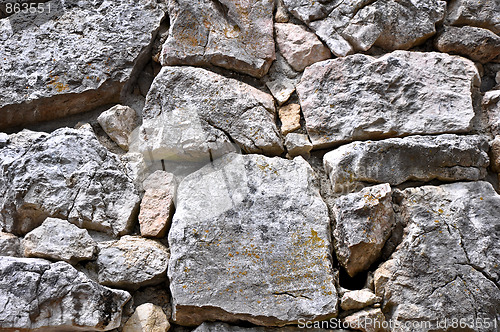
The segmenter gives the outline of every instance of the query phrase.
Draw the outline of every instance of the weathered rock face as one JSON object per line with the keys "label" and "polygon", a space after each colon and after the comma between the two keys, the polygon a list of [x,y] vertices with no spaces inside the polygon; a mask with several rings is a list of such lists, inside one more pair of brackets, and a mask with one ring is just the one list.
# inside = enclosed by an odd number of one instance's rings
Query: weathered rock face
{"label": "weathered rock face", "polygon": [[286,136],[285,141],[285,145],[287,149],[289,157],[293,157],[301,155],[305,157],[309,156],[309,152],[311,151],[313,147],[309,140],[308,136],[303,134],[295,133],[291,133]]}
{"label": "weathered rock face", "polygon": [[[490,321],[490,325],[498,319],[500,304],[499,278],[500,248],[496,245],[500,239],[499,227],[500,197],[488,182],[472,182],[405,189],[402,193],[401,209],[403,218],[407,224],[403,241],[389,261],[385,262],[375,273],[376,294],[384,298],[383,310],[387,317],[398,323],[423,320],[433,322],[434,326],[445,317],[460,317],[468,322],[476,316]],[[493,329],[476,327],[471,330],[484,331]]]}
{"label": "weathered rock face", "polygon": [[342,296],[341,303],[341,308],[344,310],[358,310],[374,304],[381,301],[381,298],[377,297],[371,290],[365,289],[360,290],[356,290],[347,292]]}
{"label": "weathered rock face", "polygon": [[438,53],[426,53],[398,51],[376,58],[360,54],[317,63],[307,68],[297,89],[306,123],[307,130],[315,148],[322,148],[350,141],[400,136],[411,134],[432,134],[466,132],[471,129],[474,116],[472,96],[473,87],[479,84],[479,76],[476,68],[472,62],[466,59]]}
{"label": "weathered rock face", "polygon": [[335,251],[340,264],[344,267],[349,275],[353,276],[362,271],[366,270],[380,257],[381,251],[386,241],[389,237],[394,224],[394,213],[392,205],[391,187],[387,184],[382,184],[376,186],[365,188],[359,192],[339,197],[335,202],[333,211],[335,226],[333,232]]}
{"label": "weathered rock face", "polygon": [[131,226],[140,199],[131,179],[124,173],[124,167],[116,156],[105,149],[98,141],[92,131],[84,128],[78,130],[62,128],[50,134],[25,131],[11,135],[9,145],[0,151],[0,226],[9,233],[25,234],[40,224],[48,217],[65,219],[78,226],[119,235],[127,233]]}
{"label": "weathered rock face", "polygon": [[361,331],[366,332],[386,332],[387,330],[383,327],[388,325],[386,321],[385,317],[382,311],[378,307],[373,309],[367,309],[359,311],[351,315],[344,318],[344,324],[348,325],[352,329]]}
{"label": "weathered rock face", "polygon": [[494,140],[490,142],[490,149],[489,153],[490,159],[491,160],[490,165],[493,171],[498,173],[499,171],[500,173],[500,136],[495,136]]}
{"label": "weathered rock face", "polygon": [[451,24],[459,26],[464,25],[468,25],[480,27],[488,29],[499,35],[500,33],[500,18],[498,14],[500,11],[500,4],[496,1],[485,1],[463,0],[458,0],[450,2],[447,19]]}
{"label": "weathered rock face", "polygon": [[300,104],[289,104],[279,108],[278,112],[281,123],[281,131],[284,136],[298,129],[301,127],[300,122]]}
{"label": "weathered rock face", "polygon": [[280,53],[276,53],[276,61],[274,61],[269,71],[269,75],[263,78],[267,87],[279,105],[281,105],[288,101],[300,80],[300,73],[293,70],[293,69],[283,57]]}
{"label": "weathered rock face", "polygon": [[208,160],[236,150],[232,140],[245,152],[252,153],[281,154],[283,150],[279,132],[274,121],[275,111],[273,98],[267,94],[235,79],[229,79],[201,68],[185,67],[164,67],[156,78],[148,95],[143,113],[143,124],[141,128],[142,141],[141,149],[145,156],[149,156],[154,159],[185,160]]}
{"label": "weathered rock face", "polygon": [[[225,323],[219,322],[205,322],[195,329],[194,332],[299,332],[304,330],[304,328],[289,326],[279,328],[263,327],[245,327],[230,325]],[[313,328],[308,330],[312,332],[348,332],[345,330],[337,330]]]}
{"label": "weathered rock face", "polygon": [[291,161],[279,158],[269,158],[262,156],[229,154],[185,178],[178,187],[177,207],[169,234],[169,242],[172,255],[168,272],[173,300],[173,320],[179,324],[196,325],[206,320],[216,319],[226,321],[246,320],[255,324],[272,326],[295,322],[299,319],[316,319],[332,317],[337,314],[337,296],[334,284],[336,277],[332,269],[330,250],[329,221],[326,204],[322,200],[314,183],[312,168],[300,157]]}
{"label": "weathered rock face", "polygon": [[127,106],[117,105],[100,114],[97,120],[108,136],[121,148],[128,152],[129,138],[133,131],[138,125],[138,117],[134,109]]}
{"label": "weathered rock face", "polygon": [[123,332],[165,332],[169,330],[170,325],[166,316],[161,307],[150,303],[146,303],[137,307],[133,315],[131,316],[123,327]]}
{"label": "weathered rock face", "polygon": [[488,146],[487,140],[479,136],[461,136],[450,134],[435,136],[412,136],[404,138],[395,138],[378,141],[372,141],[356,142],[344,145],[324,155],[324,164],[332,184],[333,190],[337,192],[345,192],[361,187],[361,182],[374,183],[388,183],[392,185],[400,184],[406,181],[429,181],[435,179],[446,181],[468,180],[475,181],[483,179],[486,175],[486,168],[490,162],[487,154]]}
{"label": "weathered rock face", "polygon": [[20,12],[0,22],[0,49],[1,59],[0,84],[3,92],[0,98],[0,128],[4,128],[51,119],[90,110],[99,106],[119,101],[122,89],[137,76],[138,72],[148,59],[149,48],[165,15],[163,6],[155,1],[102,1],[78,0],[60,1],[52,0],[43,5],[44,13],[27,14]]}
{"label": "weathered rock face", "polygon": [[500,90],[493,90],[485,93],[482,102],[483,109],[485,110],[488,120],[488,125],[490,130],[493,135],[500,135]]}
{"label": "weathered rock face", "polygon": [[64,220],[53,218],[47,218],[41,225],[26,235],[22,242],[25,257],[35,257],[66,261],[71,264],[75,264],[79,261],[91,259],[96,251],[97,245],[86,230],[80,228]]}
{"label": "weathered rock face", "polygon": [[108,286],[131,289],[136,289],[143,286],[153,285],[158,284],[166,280],[166,272],[170,255],[168,249],[160,243],[156,241],[134,236],[127,235],[116,241],[99,242],[99,252],[97,260],[98,274],[98,280],[100,284]]}
{"label": "weathered rock face", "polygon": [[67,331],[105,331],[120,327],[122,308],[130,298],[130,294],[121,290],[115,290],[101,286],[84,275],[65,262],[51,263],[42,259],[0,257],[0,301],[3,305],[0,309],[0,328],[8,330],[57,329]]}
{"label": "weathered rock face", "polygon": [[0,256],[4,256],[21,257],[22,255],[21,247],[19,238],[16,236],[12,234],[8,233],[0,232]]}
{"label": "weathered rock face", "polygon": [[344,56],[350,54],[355,50],[367,50],[374,45],[382,47],[388,50],[405,49],[420,44],[435,33],[435,24],[443,19],[445,12],[446,2],[434,0],[414,1],[379,0],[333,1],[325,1],[311,2],[303,0],[284,0],[285,4],[292,14],[307,24],[328,46],[333,53],[338,56]]}
{"label": "weathered rock face", "polygon": [[262,77],[267,73],[271,64],[275,57],[275,49],[273,35],[273,0],[251,0],[244,3],[233,0],[210,1],[168,0],[168,10],[171,24],[168,38],[163,47],[161,61],[162,65],[213,65],[230,69],[257,77]]}

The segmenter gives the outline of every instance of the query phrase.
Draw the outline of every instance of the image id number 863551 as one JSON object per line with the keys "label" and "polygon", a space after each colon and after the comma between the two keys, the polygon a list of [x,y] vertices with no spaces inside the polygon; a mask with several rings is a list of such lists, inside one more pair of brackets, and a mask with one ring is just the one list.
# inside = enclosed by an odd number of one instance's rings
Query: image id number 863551
{"label": "image id number 863551", "polygon": [[11,14],[22,13],[26,14],[30,13],[32,14],[37,13],[50,12],[50,6],[51,6],[50,2],[46,3],[39,3],[24,2],[20,3],[6,3],[5,6],[5,10],[6,14],[10,15]]}

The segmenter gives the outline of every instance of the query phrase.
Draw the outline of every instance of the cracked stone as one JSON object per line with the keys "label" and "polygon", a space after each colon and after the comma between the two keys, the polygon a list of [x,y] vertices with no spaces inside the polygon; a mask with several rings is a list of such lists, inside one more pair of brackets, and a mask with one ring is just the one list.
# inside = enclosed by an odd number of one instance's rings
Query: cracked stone
{"label": "cracked stone", "polygon": [[133,131],[138,125],[139,120],[135,110],[127,106],[117,105],[100,114],[97,120],[106,133],[119,147],[128,152],[129,138]]}
{"label": "cracked stone", "polygon": [[293,69],[278,51],[276,55],[276,61],[274,61],[269,71],[269,75],[263,78],[269,90],[280,106],[290,99],[291,95],[295,92],[296,86],[300,80],[301,74],[293,70]]}

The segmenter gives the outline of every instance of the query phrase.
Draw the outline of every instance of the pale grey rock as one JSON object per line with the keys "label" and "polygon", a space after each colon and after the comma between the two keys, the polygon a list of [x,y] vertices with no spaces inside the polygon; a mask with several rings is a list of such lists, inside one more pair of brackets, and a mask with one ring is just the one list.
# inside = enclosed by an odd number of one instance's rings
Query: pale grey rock
{"label": "pale grey rock", "polygon": [[498,172],[496,173],[500,172],[500,136],[497,135],[490,143],[490,149],[489,153],[490,159],[490,165],[493,171]]}
{"label": "pale grey rock", "polygon": [[13,234],[2,232],[0,232],[0,256],[5,256],[20,257],[22,256],[21,243],[19,238]]}
{"label": "pale grey rock", "polygon": [[342,196],[336,199],[334,205],[332,213],[334,217],[334,221],[335,225],[333,229],[334,248],[340,265],[344,267],[348,274],[352,276],[367,269],[380,257],[382,249],[386,241],[389,237],[394,226],[395,220],[392,202],[392,191],[389,184],[382,184],[365,188],[359,192]]}
{"label": "pale grey rock", "polygon": [[5,133],[0,133],[0,149],[4,147],[8,144],[9,140],[9,135]]}
{"label": "pale grey rock", "polygon": [[293,69],[283,57],[280,53],[276,53],[276,61],[274,61],[269,71],[269,75],[263,78],[267,87],[280,106],[289,100],[300,80],[301,74],[293,70]]}
{"label": "pale grey rock", "polygon": [[476,27],[464,26],[462,27],[445,27],[444,32],[439,35],[435,41],[436,48],[440,51],[449,53],[462,55],[479,62],[484,63],[490,62],[500,55],[500,36],[497,35],[489,30]]}
{"label": "pale grey rock", "polygon": [[99,106],[119,102],[121,93],[127,91],[144,65],[148,61],[150,49],[162,21],[165,16],[164,5],[154,0],[127,1],[54,0],[43,3],[44,13],[27,14],[22,12],[11,16],[0,23],[0,50],[2,64],[0,71],[0,84],[3,93],[0,97],[0,128],[4,128],[53,119],[94,109]]}
{"label": "pale grey rock", "polygon": [[281,131],[284,136],[292,132],[301,128],[300,119],[300,104],[289,104],[284,106],[283,106],[278,109],[278,113],[281,124]]}
{"label": "pale grey rock", "polygon": [[328,46],[336,56],[345,56],[357,50],[365,51],[374,45],[390,50],[403,49],[408,49],[423,42],[436,33],[435,24],[444,18],[446,2],[437,0],[407,1],[387,0],[323,1],[283,0],[290,12],[309,26]]}
{"label": "pale grey rock", "polygon": [[61,260],[73,264],[83,260],[88,260],[92,258],[96,251],[97,247],[97,243],[93,240],[85,229],[81,229],[65,220],[53,218],[47,218],[41,225],[30,232],[25,236],[22,242],[25,257],[44,258],[55,260]]}
{"label": "pale grey rock", "polygon": [[366,289],[357,290],[349,291],[344,294],[341,299],[341,308],[344,310],[358,310],[372,305],[382,300],[381,298],[376,296],[371,290]]}
{"label": "pale grey rock", "polygon": [[162,49],[161,62],[164,65],[214,65],[258,77],[262,77],[267,73],[272,62],[275,58],[275,49],[273,35],[273,16],[274,0],[250,0],[244,3],[234,0],[220,0],[216,1],[206,0],[199,1],[183,0],[168,0],[168,11],[171,25],[168,38]]}
{"label": "pale grey rock", "polygon": [[497,0],[489,1],[461,0],[451,1],[450,3],[447,16],[447,21],[452,24],[457,26],[468,25],[480,27],[488,29],[499,35],[500,33],[500,17],[498,14],[500,11],[500,4]]}
{"label": "pale grey rock", "polygon": [[171,299],[168,288],[161,284],[156,286],[143,287],[136,291],[133,295],[133,300],[134,306],[139,306],[146,303],[151,303],[161,307],[166,316],[170,319],[172,311],[171,304]]}
{"label": "pale grey rock", "polygon": [[125,174],[123,165],[118,158],[103,147],[92,132],[85,127],[79,130],[66,128],[58,129],[50,134],[25,131],[10,136],[10,144],[0,151],[0,225],[5,231],[17,234],[25,234],[41,224],[48,217],[64,219],[80,227],[121,235],[127,233],[131,228],[140,199],[131,179]]}
{"label": "pale grey rock", "polygon": [[372,308],[359,311],[344,318],[343,322],[347,325],[352,329],[361,331],[366,332],[384,332],[389,331],[383,327],[389,325],[383,313],[380,308]]}
{"label": "pale grey rock", "polygon": [[500,84],[500,71],[498,72],[497,73],[495,79],[496,82],[499,86]]}
{"label": "pale grey rock", "polygon": [[436,136],[411,136],[404,138],[395,138],[378,141],[372,141],[356,142],[344,145],[324,155],[324,165],[331,181],[332,187],[335,192],[344,192],[360,187],[360,182],[375,183],[388,183],[392,185],[397,185],[407,181],[429,181],[435,179],[446,181],[468,180],[475,181],[485,178],[489,159],[487,154],[488,144],[486,139],[476,135],[466,136],[460,136],[452,134],[447,134]]}
{"label": "pale grey rock", "polygon": [[166,280],[166,272],[170,255],[168,249],[160,243],[154,240],[146,239],[136,236],[131,236],[127,235],[120,238],[120,240],[103,242],[98,243],[99,251],[98,257],[96,262],[98,270],[98,280],[100,284],[113,287],[132,289],[136,289],[140,287],[158,284]]}
{"label": "pale grey rock", "polygon": [[116,105],[111,108],[100,115],[97,120],[108,136],[121,148],[128,152],[129,138],[132,132],[138,125],[139,119],[134,109],[130,107],[121,105]]}
{"label": "pale grey rock", "polygon": [[485,93],[482,102],[482,106],[487,116],[488,122],[488,126],[493,136],[500,135],[500,90],[493,90]]}
{"label": "pale grey rock", "polygon": [[295,71],[300,72],[304,70],[308,66],[314,63],[328,59],[331,57],[329,49],[323,45],[323,44],[314,33],[307,31],[305,27],[299,25],[288,23],[276,23],[274,26],[276,34],[276,41],[280,50],[280,52]]}
{"label": "pale grey rock", "polygon": [[472,61],[463,58],[435,52],[423,53],[418,52],[396,51],[378,58],[359,54],[318,63],[306,68],[297,89],[306,123],[306,128],[315,148],[323,148],[351,141],[400,136],[411,134],[467,133],[472,127],[472,121],[475,115],[472,96],[475,86],[479,86],[480,79],[477,69]]}
{"label": "pale grey rock", "polygon": [[[279,328],[267,327],[245,327],[230,325],[226,323],[218,322],[204,322],[192,332],[298,332],[303,331],[306,326],[304,321],[303,327],[291,326],[287,326]],[[307,331],[314,332],[347,332],[347,330],[331,329],[326,329],[316,328],[310,327],[312,328],[307,328]],[[322,322],[313,322],[319,324]]]}
{"label": "pale grey rock", "polygon": [[289,133],[285,138],[285,145],[287,149],[289,157],[302,156],[307,157],[312,149],[313,148],[312,144],[309,140],[308,136],[304,134],[294,133]]}
{"label": "pale grey rock", "polygon": [[65,262],[51,263],[43,259],[0,257],[0,304],[0,326],[1,330],[14,331],[18,330],[25,331],[38,330],[63,331],[108,331],[120,326],[123,305],[130,299],[130,295],[127,291],[116,290],[101,286]]}
{"label": "pale grey rock", "polygon": [[328,211],[315,184],[313,170],[305,160],[300,157],[290,160],[253,155],[228,154],[185,178],[180,184],[177,193],[176,211],[169,234],[169,242],[171,253],[168,272],[173,306],[173,321],[182,325],[196,326],[207,320],[220,320],[228,322],[247,321],[258,325],[279,326],[295,322],[300,318],[318,320],[335,316],[337,312],[336,272],[332,270]]}
{"label": "pale grey rock", "polygon": [[274,18],[275,18],[275,22],[280,23],[286,23],[288,22],[290,18],[284,4],[283,0],[275,0],[275,4],[276,10]]}
{"label": "pale grey rock", "polygon": [[214,159],[226,153],[236,151],[238,147],[248,153],[282,154],[283,148],[279,132],[274,121],[275,113],[274,100],[270,95],[242,82],[219,75],[201,68],[187,67],[164,67],[156,78],[149,92],[143,112],[143,124],[141,128],[140,150],[145,156],[154,159],[200,161]]}
{"label": "pale grey rock", "polygon": [[125,332],[166,332],[170,329],[170,325],[166,316],[161,307],[150,303],[146,303],[137,307],[134,313],[127,321],[124,325],[122,331]]}
{"label": "pale grey rock", "polygon": [[493,331],[491,323],[498,322],[500,303],[500,284],[499,279],[500,249],[497,244],[500,240],[500,224],[498,216],[500,211],[500,197],[488,182],[468,182],[406,189],[402,192],[400,206],[402,218],[407,225],[402,242],[390,259],[375,271],[375,290],[377,295],[383,297],[383,310],[387,317],[397,324],[426,321],[432,323],[434,327],[410,329],[397,328],[392,331],[427,331],[435,329],[437,322],[442,321],[444,317],[460,317],[468,322],[476,317],[480,317],[485,321],[490,319],[490,327],[472,327],[471,331]]}

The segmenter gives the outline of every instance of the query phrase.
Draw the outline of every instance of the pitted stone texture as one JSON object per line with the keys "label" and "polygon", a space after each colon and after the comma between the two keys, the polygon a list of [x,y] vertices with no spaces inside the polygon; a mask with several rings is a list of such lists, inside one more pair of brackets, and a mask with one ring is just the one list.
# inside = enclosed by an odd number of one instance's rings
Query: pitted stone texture
{"label": "pitted stone texture", "polygon": [[195,1],[187,0],[168,0],[168,10],[171,24],[168,38],[162,49],[161,64],[166,65],[214,65],[258,77],[262,77],[267,73],[272,62],[275,58],[275,49],[273,35],[273,16],[274,0],[251,0],[243,2],[234,0],[220,0],[216,1],[208,0]]}
{"label": "pitted stone texture", "polygon": [[170,329],[170,325],[166,316],[161,307],[150,303],[146,303],[137,307],[134,313],[128,320],[123,327],[123,332],[166,332]]}
{"label": "pitted stone texture", "polygon": [[[497,244],[500,240],[500,224],[498,216],[500,212],[500,197],[488,182],[470,182],[405,189],[402,193],[402,200],[400,204],[402,218],[407,225],[403,240],[389,260],[375,271],[375,293],[383,298],[383,312],[395,323],[430,321],[435,329],[437,321],[442,321],[444,317],[460,317],[467,321],[478,317],[498,323],[500,303],[500,284],[499,279],[500,249]],[[493,331],[494,329],[475,327],[472,331]],[[393,331],[423,331],[423,329],[406,329],[400,328]]]}
{"label": "pitted stone texture", "polygon": [[232,141],[240,148],[248,153],[282,154],[283,148],[279,132],[274,121],[275,113],[274,100],[271,96],[251,86],[234,79],[227,78],[204,69],[191,67],[164,67],[155,79],[146,100],[146,105],[143,111],[143,124],[141,128],[141,150],[145,156],[158,159],[198,161],[207,161],[233,151],[237,150]]}
{"label": "pitted stone texture", "polygon": [[127,291],[116,290],[101,286],[65,262],[51,263],[43,259],[0,257],[0,302],[2,306],[0,310],[0,329],[10,331],[52,330],[69,331],[106,331],[120,327],[123,306],[130,299],[130,295]]}
{"label": "pitted stone texture", "polygon": [[383,300],[379,297],[377,297],[371,290],[365,289],[360,290],[355,290],[346,292],[342,297],[341,302],[341,308],[344,310],[358,310],[374,304]]}
{"label": "pitted stone texture", "polygon": [[133,131],[138,125],[138,117],[134,109],[127,106],[117,105],[100,114],[97,120],[108,136],[121,148],[128,152],[129,138]]}
{"label": "pitted stone texture", "polygon": [[186,177],[178,187],[177,207],[169,234],[169,242],[172,254],[168,272],[173,300],[173,320],[179,324],[197,325],[206,320],[216,319],[229,322],[244,320],[258,325],[277,326],[295,322],[300,318],[316,320],[335,316],[337,312],[336,274],[332,269],[328,211],[315,184],[313,170],[303,158],[297,157],[292,161],[279,158],[269,158],[258,155],[244,155],[230,154]]}
{"label": "pitted stone texture", "polygon": [[435,33],[435,24],[443,19],[447,2],[435,0],[411,1],[383,0],[328,1],[284,0],[285,4],[292,14],[307,24],[328,46],[333,53],[338,56],[345,56],[352,53],[356,50],[367,50],[374,45],[382,47],[387,50],[408,49],[423,42]]}
{"label": "pitted stone texture", "polygon": [[79,0],[68,0],[64,1],[52,0],[44,4],[44,12],[32,14],[18,13],[0,22],[0,52],[1,56],[0,83],[2,94],[0,98],[0,128],[4,128],[48,120],[94,109],[99,106],[118,102],[121,94],[135,78],[142,67],[148,60],[148,50],[165,15],[164,6],[156,1],[142,0],[138,1],[110,0],[101,1]]}
{"label": "pitted stone texture", "polygon": [[132,289],[136,289],[143,286],[156,285],[166,280],[166,272],[170,255],[168,249],[160,243],[154,240],[145,239],[140,237],[127,235],[121,238],[117,241],[98,242],[99,252],[97,260],[98,274],[98,280],[100,284],[113,287]]}
{"label": "pitted stone texture", "polygon": [[485,93],[482,102],[482,106],[486,113],[488,120],[488,126],[490,130],[493,135],[500,135],[500,90],[493,90]]}
{"label": "pitted stone texture", "polygon": [[306,128],[315,148],[323,148],[355,140],[374,139],[419,134],[462,133],[471,130],[474,115],[472,95],[474,88],[480,81],[478,72],[473,62],[463,58],[435,52],[428,53],[397,51],[378,58],[360,54],[317,63],[307,68],[297,89],[306,123]]}
{"label": "pitted stone texture", "polygon": [[407,181],[429,181],[435,179],[446,181],[468,180],[475,181],[485,178],[487,173],[486,168],[489,164],[487,139],[477,136],[461,136],[450,134],[435,136],[412,136],[404,138],[395,138],[378,141],[372,141],[356,142],[344,145],[324,155],[324,164],[335,192],[345,192],[360,186],[360,182],[375,183],[388,183],[392,185],[397,185]]}
{"label": "pitted stone texture", "polygon": [[3,232],[0,232],[0,256],[4,256],[21,257],[22,255],[21,244],[20,239],[16,236],[12,234]]}
{"label": "pitted stone texture", "polygon": [[362,189],[360,192],[346,195],[340,197],[335,201],[333,211],[335,225],[333,230],[334,246],[337,257],[340,265],[344,267],[350,276],[354,276],[358,273],[367,269],[380,257],[382,248],[390,235],[394,224],[394,213],[392,205],[391,187],[387,184],[382,184]]}
{"label": "pitted stone texture", "polygon": [[278,112],[281,123],[281,131],[284,136],[296,130],[301,128],[300,121],[300,104],[289,104],[279,108]]}
{"label": "pitted stone texture", "polygon": [[314,63],[328,59],[331,57],[329,49],[323,45],[314,33],[308,31],[302,26],[289,23],[276,23],[274,27],[276,32],[276,41],[280,50],[280,52],[295,71],[300,72],[304,70],[308,66]]}
{"label": "pitted stone texture", "polygon": [[498,14],[500,11],[500,3],[497,1],[487,1],[465,0],[457,0],[451,2],[448,10],[447,21],[452,24],[458,26],[467,25],[481,27],[492,31],[497,34],[500,34],[500,17]]}
{"label": "pitted stone texture", "polygon": [[500,171],[500,136],[497,135],[490,143],[490,149],[489,154],[491,162],[490,163],[491,169],[495,172],[499,173]]}
{"label": "pitted stone texture", "polygon": [[0,151],[0,225],[4,230],[17,234],[25,234],[42,223],[48,217],[66,219],[77,226],[106,232],[115,235],[123,235],[131,229],[140,198],[131,179],[125,174],[124,167],[116,155],[112,154],[101,145],[92,131],[85,127],[78,130],[66,128],[58,129],[50,134],[26,131],[11,135],[9,145]]}
{"label": "pitted stone texture", "polygon": [[[304,330],[304,327],[306,327],[305,322],[303,327],[289,326],[279,328],[265,327],[244,327],[232,325],[220,322],[205,322],[196,328],[193,332],[299,332]],[[307,328],[308,331],[313,332],[349,332],[346,330],[338,330],[314,328]],[[318,324],[321,322],[313,322]]]}
{"label": "pitted stone texture", "polygon": [[285,141],[285,145],[287,149],[289,157],[299,156],[308,157],[313,147],[311,142],[309,140],[308,136],[304,134],[295,133],[291,133],[286,136]]}
{"label": "pitted stone texture", "polygon": [[65,261],[71,264],[75,264],[79,261],[91,259],[96,251],[97,245],[85,229],[81,229],[65,220],[53,218],[47,218],[41,225],[30,232],[25,236],[22,242],[25,257],[45,258],[55,260],[60,260]]}

